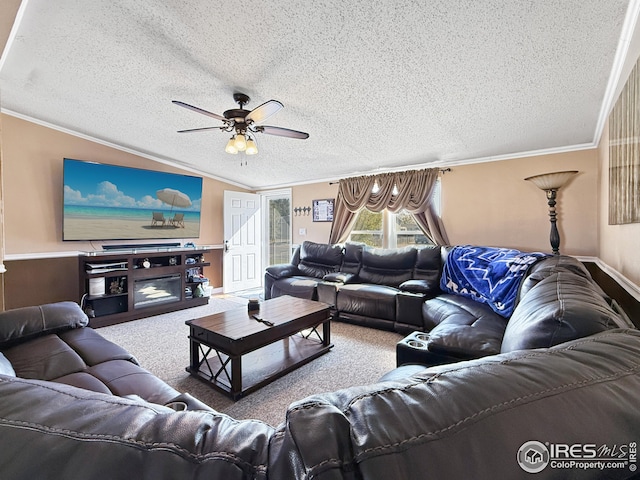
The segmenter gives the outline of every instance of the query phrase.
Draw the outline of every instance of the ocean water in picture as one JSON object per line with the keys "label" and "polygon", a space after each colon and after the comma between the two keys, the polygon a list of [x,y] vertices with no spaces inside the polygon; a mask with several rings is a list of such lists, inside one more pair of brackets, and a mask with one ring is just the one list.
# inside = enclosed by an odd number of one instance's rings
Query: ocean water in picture
{"label": "ocean water in picture", "polygon": [[64,205],[64,214],[66,218],[87,219],[91,218],[96,219],[128,220],[143,221],[147,221],[151,225],[153,213],[158,212],[163,213],[165,219],[168,220],[178,213],[184,214],[184,222],[200,222],[200,211],[189,211],[177,209],[171,210],[169,206],[168,208],[150,209],[94,206]]}

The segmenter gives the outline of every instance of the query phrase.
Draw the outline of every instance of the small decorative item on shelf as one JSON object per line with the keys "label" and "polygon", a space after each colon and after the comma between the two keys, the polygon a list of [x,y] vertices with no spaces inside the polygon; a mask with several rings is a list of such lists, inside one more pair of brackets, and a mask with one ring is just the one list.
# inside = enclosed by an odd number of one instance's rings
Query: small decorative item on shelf
{"label": "small decorative item on shelf", "polygon": [[105,294],[105,277],[95,277],[89,279],[89,296],[100,296]]}
{"label": "small decorative item on shelf", "polygon": [[123,293],[123,288],[120,283],[121,282],[117,279],[110,281],[109,292],[111,294],[119,294]]}
{"label": "small decorative item on shelf", "polygon": [[173,265],[172,266],[177,264],[177,258],[175,256],[171,256],[170,258],[169,256],[169,265]]}

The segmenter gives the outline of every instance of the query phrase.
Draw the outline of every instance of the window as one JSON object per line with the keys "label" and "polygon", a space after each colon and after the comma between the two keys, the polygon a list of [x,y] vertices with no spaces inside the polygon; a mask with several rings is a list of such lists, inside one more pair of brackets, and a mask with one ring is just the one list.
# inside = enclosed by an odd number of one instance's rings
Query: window
{"label": "window", "polygon": [[349,240],[355,242],[361,242],[373,247],[384,248],[393,248],[409,246],[425,245],[432,243],[422,232],[413,218],[408,212],[402,211],[395,214],[385,210],[382,212],[373,212],[363,209],[358,215],[354,228],[351,233]]}
{"label": "window", "polygon": [[291,193],[289,189],[283,190],[266,192],[262,194],[263,202],[263,227],[264,225],[263,238],[264,243],[263,258],[265,262],[264,267],[289,262],[291,257]]}
{"label": "window", "polygon": [[[411,214],[403,210],[395,214],[385,210],[381,212],[374,212],[364,209],[359,212],[348,241],[361,242],[373,247],[384,248],[398,248],[409,246],[431,245],[432,243],[422,232]],[[432,200],[438,213],[440,209],[440,181],[438,180],[434,189]]]}

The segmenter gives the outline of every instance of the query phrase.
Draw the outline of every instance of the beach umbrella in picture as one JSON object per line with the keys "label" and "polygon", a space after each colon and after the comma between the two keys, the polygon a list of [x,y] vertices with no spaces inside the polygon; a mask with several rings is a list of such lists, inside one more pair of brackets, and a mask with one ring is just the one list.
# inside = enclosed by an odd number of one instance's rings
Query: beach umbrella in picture
{"label": "beach umbrella in picture", "polygon": [[191,207],[192,203],[188,195],[178,190],[173,189],[169,188],[164,188],[156,192],[156,197],[163,202],[171,206],[172,211],[174,207],[185,208]]}

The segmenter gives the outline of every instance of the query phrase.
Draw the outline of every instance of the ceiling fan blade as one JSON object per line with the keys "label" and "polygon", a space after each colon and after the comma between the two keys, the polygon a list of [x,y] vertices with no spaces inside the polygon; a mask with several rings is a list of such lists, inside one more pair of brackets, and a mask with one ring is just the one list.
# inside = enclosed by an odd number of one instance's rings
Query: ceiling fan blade
{"label": "ceiling fan blade", "polygon": [[177,131],[177,133],[185,133],[196,132],[214,130],[223,129],[226,127],[203,127],[205,128],[200,128],[181,130]]}
{"label": "ceiling fan blade", "polygon": [[279,127],[269,126],[258,126],[254,129],[259,132],[271,135],[281,136],[291,138],[301,139],[305,139],[309,138],[309,134],[304,132],[283,128]]}
{"label": "ceiling fan blade", "polygon": [[284,107],[283,104],[278,101],[274,100],[270,100],[257,107],[247,114],[245,118],[245,122],[250,120],[254,123],[260,123],[279,111],[281,109]]}
{"label": "ceiling fan blade", "polygon": [[193,106],[183,102],[175,100],[172,100],[172,104],[173,103],[177,105],[194,111],[211,117],[222,121],[226,123],[227,119],[220,115],[213,113],[209,112],[198,107]]}

